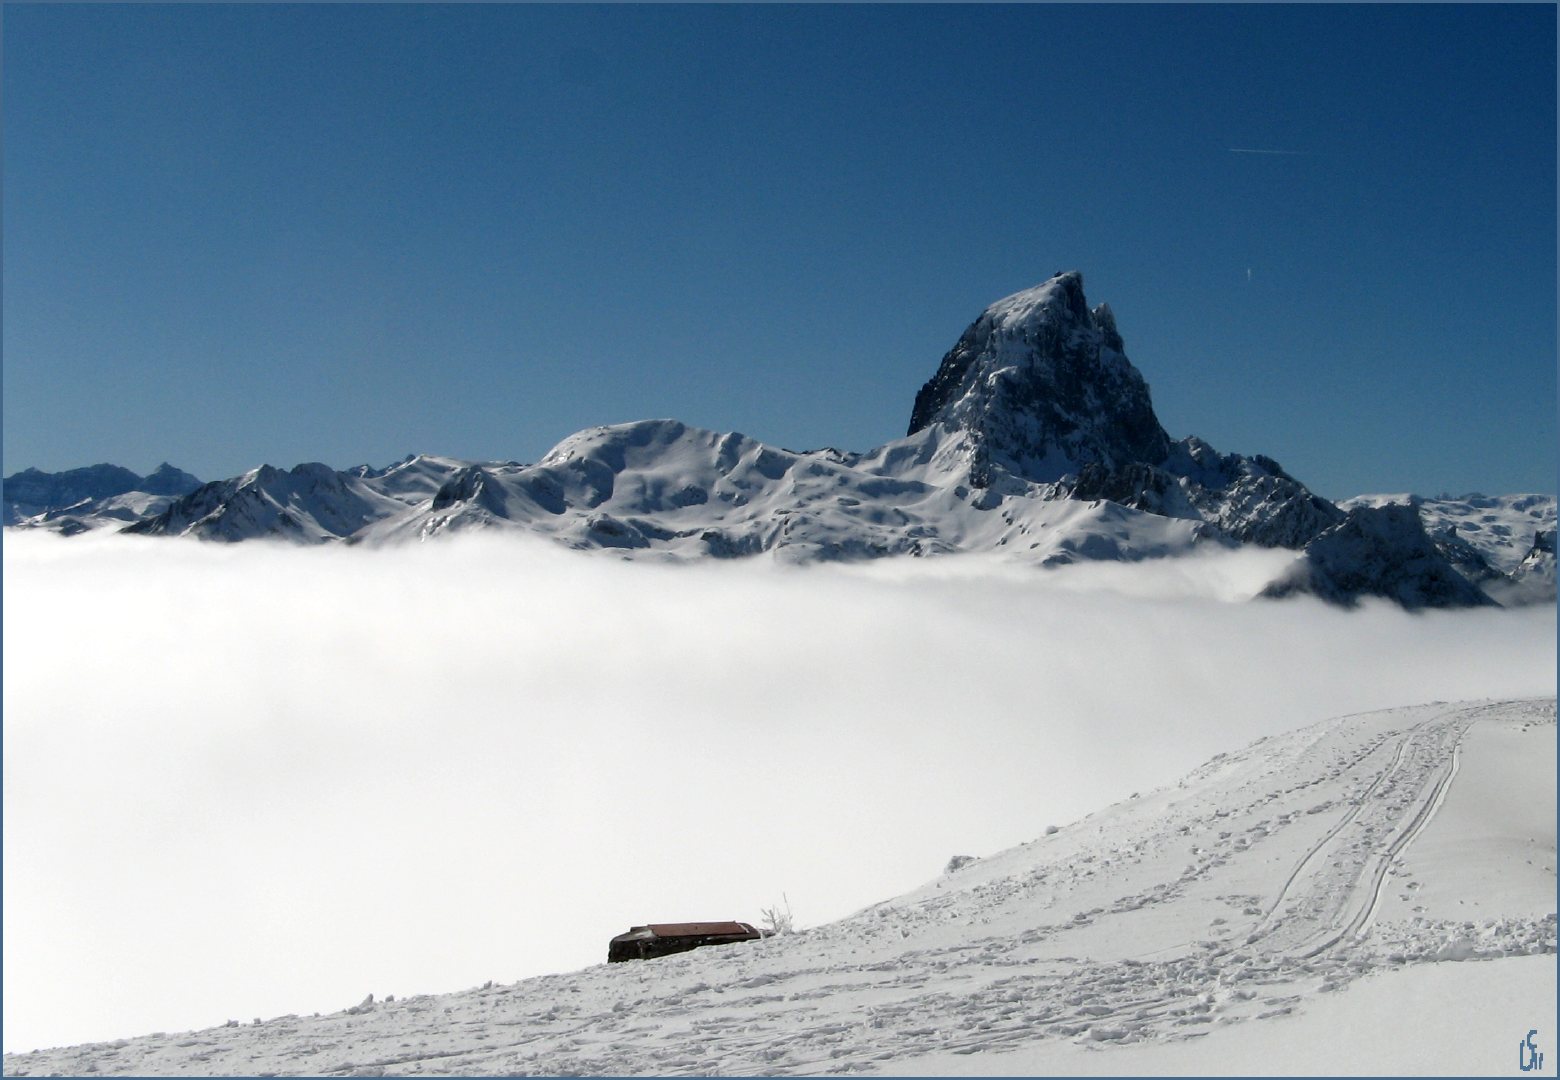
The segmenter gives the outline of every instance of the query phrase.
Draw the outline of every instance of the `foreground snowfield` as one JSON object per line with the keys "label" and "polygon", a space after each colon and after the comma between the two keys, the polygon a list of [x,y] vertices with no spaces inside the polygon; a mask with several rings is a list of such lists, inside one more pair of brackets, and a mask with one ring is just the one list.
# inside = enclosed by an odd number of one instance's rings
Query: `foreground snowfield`
{"label": "foreground snowfield", "polygon": [[1218,756],[1173,785],[1129,799],[837,922],[788,937],[436,996],[371,1002],[327,1016],[289,1016],[184,1034],[166,1034],[5,1057],[5,1074],[799,1074],[869,1072],[920,1074],[1355,1072],[1511,1074],[1518,1043],[1535,1028],[1547,1075],[1555,1075],[1555,699],[1549,699],[1427,704],[1328,720]]}

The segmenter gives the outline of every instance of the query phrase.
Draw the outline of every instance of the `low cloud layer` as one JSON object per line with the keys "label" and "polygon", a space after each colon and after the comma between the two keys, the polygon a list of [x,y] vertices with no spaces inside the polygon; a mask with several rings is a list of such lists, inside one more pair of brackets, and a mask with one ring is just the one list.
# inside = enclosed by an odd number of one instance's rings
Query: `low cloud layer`
{"label": "low cloud layer", "polygon": [[1288,555],[1247,551],[1131,566],[1093,565],[1048,572],[973,557],[798,569],[757,562],[671,566],[627,563],[510,538],[466,538],[388,551],[7,535],[4,546],[4,1026],[7,1051],[344,1007],[375,995],[445,991],[604,961],[608,937],[642,921],[748,918],[787,894],[801,926],[829,920],[933,878],[952,854],[987,854],[1180,775],[1216,753],[1328,716],[1430,700],[1555,693],[1554,609],[1411,614],[1380,605],[1346,613],[1308,601],[1246,602]]}

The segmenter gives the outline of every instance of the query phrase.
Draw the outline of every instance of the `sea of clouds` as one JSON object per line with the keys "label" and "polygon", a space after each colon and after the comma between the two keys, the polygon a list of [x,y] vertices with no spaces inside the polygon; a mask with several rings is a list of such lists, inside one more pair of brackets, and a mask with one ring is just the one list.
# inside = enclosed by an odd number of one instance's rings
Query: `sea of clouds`
{"label": "sea of clouds", "polygon": [[827,921],[935,878],[952,854],[988,854],[1181,775],[1215,754],[1328,716],[1433,700],[1554,694],[1555,609],[1412,614],[1381,604],[1347,612],[1307,600],[1249,601],[1291,555],[1247,550],[1133,565],[1093,564],[1048,571],[975,556],[797,568],[762,560],[670,566],[578,553],[515,537],[467,537],[387,550],[6,534],[4,541],[4,1036],[6,1051],[344,1008],[374,995],[440,992],[602,962],[610,936],[644,921],[757,918],[786,895],[800,927]]}

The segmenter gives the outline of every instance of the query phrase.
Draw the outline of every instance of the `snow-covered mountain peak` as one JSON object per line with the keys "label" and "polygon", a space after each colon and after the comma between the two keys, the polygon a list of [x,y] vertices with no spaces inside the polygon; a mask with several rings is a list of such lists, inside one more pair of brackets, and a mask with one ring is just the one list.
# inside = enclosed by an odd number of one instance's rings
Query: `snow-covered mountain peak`
{"label": "snow-covered mountain peak", "polygon": [[908,434],[939,424],[963,436],[973,482],[982,487],[994,481],[993,468],[1038,483],[1056,482],[1091,464],[1114,470],[1133,463],[1160,464],[1170,451],[1170,440],[1154,414],[1146,381],[1126,357],[1112,312],[1103,304],[1091,310],[1084,295],[1081,273],[1067,272],[993,303],[969,326],[916,397]]}
{"label": "snow-covered mountain peak", "polygon": [[1083,320],[1089,313],[1083,289],[1083,275],[1077,271],[1057,272],[1047,280],[998,300],[988,306],[984,314],[1008,326],[1054,317],[1054,311],[1068,311],[1073,319]]}
{"label": "snow-covered mountain peak", "polygon": [[1026,328],[1057,322],[1083,327],[1091,327],[1102,335],[1102,343],[1118,356],[1123,350],[1113,313],[1108,304],[1102,303],[1090,309],[1084,293],[1082,274],[1076,270],[1058,273],[1041,283],[1003,298],[989,305],[982,316],[1006,334],[1021,336]]}
{"label": "snow-covered mountain peak", "polygon": [[722,436],[716,433],[692,428],[675,419],[661,418],[588,428],[567,437],[545,454],[538,464],[542,466],[560,466],[571,460],[585,458],[610,461],[618,469],[623,467],[622,462],[632,457],[654,454],[675,446],[690,436],[701,441],[724,438],[743,440],[741,435]]}
{"label": "snow-covered mountain peak", "polygon": [[268,464],[263,464],[242,474],[236,479],[235,486],[240,488],[247,487],[262,486],[274,482],[276,478],[283,475],[282,471]]}
{"label": "snow-covered mountain peak", "polygon": [[1172,442],[1154,414],[1147,382],[1128,359],[1111,308],[1086,302],[1081,273],[1065,272],[990,304],[963,333],[916,397],[907,436],[861,452],[784,449],[738,433],[692,427],[674,419],[650,419],[589,428],[563,439],[535,465],[414,454],[383,468],[362,465],[340,472],[315,462],[284,470],[268,466],[206,485],[165,465],[148,479],[108,465],[54,475],[31,470],[6,478],[5,524],[74,533],[105,525],[141,533],[233,541],[268,536],[300,543],[416,541],[472,529],[522,530],[574,548],[658,558],[746,557],[764,553],[792,562],[994,550],[1047,566],[1079,559],[1142,559],[1182,552],[1204,542],[1306,550],[1301,565],[1278,589],[1315,592],[1348,604],[1361,595],[1388,595],[1408,605],[1553,601],[1555,556],[1534,535],[1555,528],[1555,498],[1538,495],[1425,499],[1414,496],[1362,496],[1360,506],[1407,502],[1406,512],[1355,517],[1313,492],[1269,457],[1221,452],[1194,435]]}

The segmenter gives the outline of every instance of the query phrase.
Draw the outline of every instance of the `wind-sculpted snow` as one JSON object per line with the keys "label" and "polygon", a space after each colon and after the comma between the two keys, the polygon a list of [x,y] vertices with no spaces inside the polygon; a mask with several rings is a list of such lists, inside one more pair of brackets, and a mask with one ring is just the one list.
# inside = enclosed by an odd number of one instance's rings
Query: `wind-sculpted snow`
{"label": "wind-sculpted snow", "polygon": [[[913,1071],[924,1058],[974,1074],[1029,1073],[1044,1054],[1167,1050],[1204,1038],[1213,1062],[1232,1029],[1269,1032],[1277,1053],[1318,994],[1347,993],[1358,979],[1387,970],[1406,977],[1446,962],[1502,964],[1555,953],[1553,770],[1509,767],[1513,751],[1552,761],[1556,704],[1550,699],[1419,706],[1329,720],[1219,755],[1172,785],[1140,794],[986,859],[963,861],[918,890],[801,934],[435,996],[363,1001],[328,1015],[301,1015],[5,1057],[6,1074],[623,1075],[809,1075]],[[1404,1043],[1393,1071],[1441,1072],[1446,1064]],[[1501,775],[1548,783],[1529,811]],[[1467,1023],[1483,1013],[1480,1001],[1457,1001],[1449,1011]],[[1125,1072],[1172,1059],[1135,1056]],[[1388,1015],[1365,1027],[1382,1033],[1402,1019]],[[1464,840],[1473,814],[1484,831]],[[1491,1047],[1487,1068],[1503,1070]]]}

